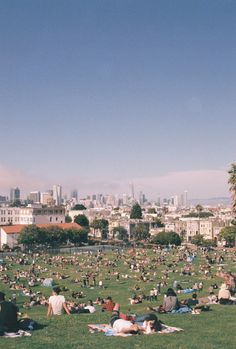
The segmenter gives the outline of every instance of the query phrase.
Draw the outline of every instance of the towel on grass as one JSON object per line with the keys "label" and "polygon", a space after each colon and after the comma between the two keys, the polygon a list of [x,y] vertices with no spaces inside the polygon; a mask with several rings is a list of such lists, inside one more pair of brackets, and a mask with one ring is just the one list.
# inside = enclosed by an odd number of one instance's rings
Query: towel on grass
{"label": "towel on grass", "polygon": [[31,333],[27,332],[28,331],[19,330],[16,332],[5,332],[3,336],[1,337],[8,338],[16,338],[26,336],[31,336]]}

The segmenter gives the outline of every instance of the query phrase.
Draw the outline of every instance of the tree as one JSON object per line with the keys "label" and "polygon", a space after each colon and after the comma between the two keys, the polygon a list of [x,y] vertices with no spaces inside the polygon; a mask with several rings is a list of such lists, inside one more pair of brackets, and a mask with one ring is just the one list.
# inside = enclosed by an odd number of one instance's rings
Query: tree
{"label": "tree", "polygon": [[180,236],[180,235],[175,232],[172,231],[167,233],[169,238],[169,244],[178,246],[181,245],[181,241],[182,243]]}
{"label": "tree", "polygon": [[89,222],[88,218],[85,215],[81,214],[83,215],[78,215],[74,217],[74,222],[81,226],[81,227],[88,228],[89,228]]}
{"label": "tree", "polygon": [[184,241],[186,238],[186,229],[185,231],[184,229],[180,231],[180,235],[181,241]]}
{"label": "tree", "polygon": [[109,222],[105,219],[98,219],[96,218],[92,221],[91,226],[94,230],[94,236],[95,234],[95,230],[100,230],[102,239],[107,239],[109,230]]}
{"label": "tree", "polygon": [[109,230],[109,224],[108,220],[104,219],[100,219],[99,222],[99,228],[101,232],[102,239],[107,239]]}
{"label": "tree", "polygon": [[96,218],[91,222],[90,227],[94,229],[99,229],[100,225],[100,221],[99,223],[100,220]]}
{"label": "tree", "polygon": [[156,244],[163,245],[168,245],[169,243],[168,236],[166,232],[163,231],[159,233],[153,237],[152,242]]}
{"label": "tree", "polygon": [[215,215],[211,212],[206,211],[202,211],[200,212],[191,212],[187,215],[183,215],[184,218],[192,218],[190,217],[197,218],[208,218],[213,216]]}
{"label": "tree", "polygon": [[153,223],[153,226],[159,228],[165,227],[164,222],[163,224],[161,220],[157,218]]}
{"label": "tree", "polygon": [[131,237],[133,239],[136,241],[146,240],[150,238],[149,227],[147,224],[143,224],[143,223],[141,224],[136,224],[132,230]]}
{"label": "tree", "polygon": [[228,172],[230,176],[228,182],[230,186],[230,190],[232,198],[232,207],[233,213],[236,219],[236,163],[234,163],[231,165],[231,169]]}
{"label": "tree", "polygon": [[191,243],[192,243],[198,246],[202,246],[203,244],[204,239],[202,235],[199,234],[195,235],[193,238],[192,236]]}
{"label": "tree", "polygon": [[66,233],[69,241],[74,244],[77,245],[77,244],[86,243],[88,240],[88,230],[86,229],[80,229],[72,228],[70,229],[66,229]]}
{"label": "tree", "polygon": [[72,222],[72,218],[68,215],[66,215],[65,218],[65,223],[71,223]]}
{"label": "tree", "polygon": [[116,236],[118,240],[128,241],[128,233],[127,229],[126,229],[122,226],[118,226],[120,227],[114,227],[113,230],[113,236]]}
{"label": "tree", "polygon": [[35,245],[40,246],[44,246],[44,247],[48,245],[49,239],[49,233],[47,229],[48,228],[38,228],[38,231],[37,236],[35,241]]}
{"label": "tree", "polygon": [[160,245],[164,245],[165,246],[171,244],[169,245],[174,245],[178,246],[181,245],[181,239],[179,235],[177,233],[173,232],[163,232],[165,231],[158,233],[152,240],[152,242]]}
{"label": "tree", "polygon": [[202,235],[198,234],[194,236],[191,241],[192,243],[198,246],[208,247],[212,246],[216,246],[216,242],[212,239],[204,239],[204,237]]}
{"label": "tree", "polygon": [[236,241],[236,227],[235,225],[233,226],[223,228],[219,234],[219,240],[225,240],[228,246],[234,246]]}
{"label": "tree", "polygon": [[100,227],[99,223],[99,219],[96,218],[91,222],[90,227],[93,228],[93,233],[95,238],[95,231],[99,229]]}
{"label": "tree", "polygon": [[52,225],[48,227],[47,226],[46,231],[47,243],[52,247],[56,247],[62,245],[66,243],[68,239],[67,234],[65,230],[57,226]]}
{"label": "tree", "polygon": [[38,242],[40,238],[40,232],[41,232],[40,228],[35,225],[29,225],[25,227],[22,230],[18,239],[18,243],[30,248],[31,248],[38,244]]}
{"label": "tree", "polygon": [[76,204],[72,209],[73,210],[86,210],[87,209],[84,205],[80,204]]}
{"label": "tree", "polygon": [[131,211],[130,215],[130,219],[142,219],[142,211],[141,206],[137,203],[135,203],[132,208]]}

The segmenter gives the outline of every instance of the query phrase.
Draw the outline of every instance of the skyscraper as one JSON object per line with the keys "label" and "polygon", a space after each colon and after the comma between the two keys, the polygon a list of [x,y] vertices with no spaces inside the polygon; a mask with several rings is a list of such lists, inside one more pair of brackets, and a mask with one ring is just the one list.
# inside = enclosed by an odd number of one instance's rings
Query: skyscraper
{"label": "skyscraper", "polygon": [[36,203],[40,203],[40,192],[38,191],[32,191],[34,192],[30,192],[28,199],[30,202]]}
{"label": "skyscraper", "polygon": [[20,190],[17,186],[16,188],[11,188],[10,191],[10,202],[12,203],[16,201],[16,200],[20,200]]}
{"label": "skyscraper", "polygon": [[188,205],[188,192],[186,189],[184,192],[184,207],[187,207]]}
{"label": "skyscraper", "polygon": [[78,201],[78,191],[75,189],[74,188],[71,192],[71,199],[74,199],[77,203]]}
{"label": "skyscraper", "polygon": [[53,199],[55,203],[56,206],[58,206],[62,204],[62,187],[59,185],[53,185]]}
{"label": "skyscraper", "polygon": [[175,195],[173,198],[173,205],[176,207],[180,206],[179,205],[179,199],[178,195]]}
{"label": "skyscraper", "polygon": [[46,191],[48,192],[41,192],[40,198],[40,202],[44,205],[53,205],[53,200],[51,191]]}
{"label": "skyscraper", "polygon": [[146,200],[145,196],[146,195],[142,193],[144,192],[140,191],[139,196],[139,204],[142,205],[144,204]]}

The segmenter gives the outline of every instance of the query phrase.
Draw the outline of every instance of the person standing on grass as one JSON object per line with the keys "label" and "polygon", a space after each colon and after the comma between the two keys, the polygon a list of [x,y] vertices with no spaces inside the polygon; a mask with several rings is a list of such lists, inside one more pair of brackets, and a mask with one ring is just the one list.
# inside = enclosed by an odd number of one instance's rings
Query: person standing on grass
{"label": "person standing on grass", "polygon": [[48,309],[47,314],[48,317],[52,315],[62,315],[64,311],[69,315],[70,315],[70,312],[68,308],[67,307],[64,296],[60,295],[60,288],[58,287],[54,287],[52,291],[52,296],[50,296],[49,301]]}

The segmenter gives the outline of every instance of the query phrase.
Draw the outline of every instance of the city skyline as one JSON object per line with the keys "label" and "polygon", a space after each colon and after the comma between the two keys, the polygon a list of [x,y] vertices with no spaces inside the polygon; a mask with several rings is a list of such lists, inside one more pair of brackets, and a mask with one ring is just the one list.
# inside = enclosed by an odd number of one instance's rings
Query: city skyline
{"label": "city skyline", "polygon": [[176,2],[165,0],[130,0],[90,2],[69,0],[61,0],[46,2],[18,1],[0,2],[1,53],[0,58],[0,117],[1,121],[0,174],[0,195],[9,195],[10,188],[19,186],[25,194],[32,190],[44,190],[58,183],[69,193],[72,188],[77,188],[82,194],[101,192],[111,194],[130,192],[129,185],[133,183],[137,191],[143,191],[148,197],[167,196],[182,193],[185,189],[195,198],[229,196],[227,171],[235,160],[236,139],[235,134],[236,125],[235,110],[236,72],[235,68],[236,48],[234,42],[236,31],[236,2],[216,0],[203,1],[183,0]]}
{"label": "city skyline", "polygon": [[[191,172],[171,173],[158,178],[135,178],[132,182],[122,181],[113,181],[112,185],[100,182],[91,182],[87,181],[83,182],[79,185],[71,187],[71,181],[63,183],[59,183],[55,184],[55,182],[47,183],[46,181],[42,186],[42,182],[35,178],[34,180],[27,177],[21,177],[22,181],[22,186],[15,183],[3,190],[1,179],[8,178],[10,184],[12,179],[11,177],[12,171],[7,175],[0,177],[0,195],[4,195],[9,196],[10,189],[18,185],[24,198],[31,192],[37,191],[46,192],[50,189],[52,193],[54,187],[61,187],[61,195],[66,195],[70,196],[72,190],[76,190],[80,199],[89,195],[101,193],[104,195],[116,195],[120,196],[124,194],[128,194],[132,198],[138,199],[140,193],[146,194],[149,200],[157,200],[158,197],[171,197],[176,195],[181,196],[186,190],[190,195],[189,199],[205,199],[221,197],[230,197],[228,183],[228,175],[227,171],[202,171],[197,173]],[[211,188],[211,193],[208,189],[208,196],[204,191],[204,184],[208,175],[211,181],[209,185]],[[219,188],[220,184],[222,187],[220,192]],[[155,192],[152,188],[156,188]],[[175,182],[177,178],[179,181]],[[196,184],[194,188],[194,183]]]}

